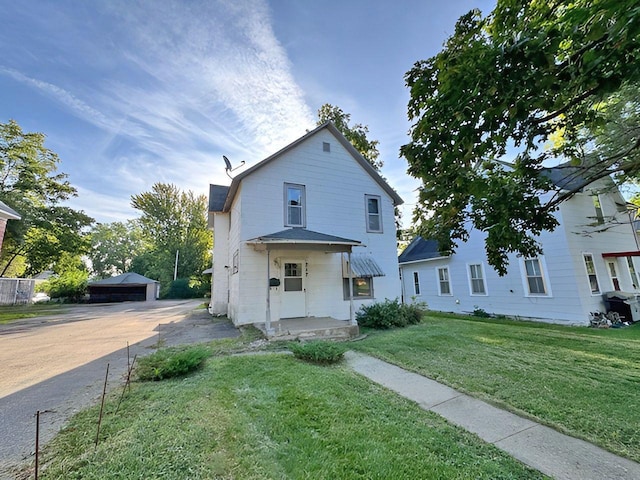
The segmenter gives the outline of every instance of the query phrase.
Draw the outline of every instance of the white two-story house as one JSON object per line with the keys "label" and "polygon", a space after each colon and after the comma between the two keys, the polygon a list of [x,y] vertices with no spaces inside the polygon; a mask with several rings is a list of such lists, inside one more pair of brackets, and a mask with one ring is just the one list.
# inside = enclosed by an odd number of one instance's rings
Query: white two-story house
{"label": "white two-story house", "polygon": [[226,314],[236,325],[264,323],[268,332],[271,323],[281,319],[319,317],[354,321],[354,313],[362,304],[401,297],[400,282],[397,274],[396,231],[393,208],[403,201],[387,183],[331,123],[325,123],[274,154],[234,177],[230,186],[210,185],[209,224],[214,236],[214,245],[211,310],[215,314]]}
{"label": "white two-story house", "polygon": [[[613,290],[640,294],[640,267],[637,237],[626,203],[609,177],[591,184],[560,205],[556,215],[560,225],[552,232],[543,232],[539,238],[544,254],[534,258],[524,258],[510,254],[507,274],[502,277],[488,264],[484,248],[485,234],[477,230],[471,230],[468,241],[459,245],[453,255],[439,253],[437,242],[417,237],[399,256],[404,302],[424,301],[431,310],[464,313],[482,311],[492,314],[561,323],[588,325],[590,312],[605,311],[604,294]],[[571,190],[580,179],[578,171],[564,166],[549,169],[546,173],[558,188]]]}

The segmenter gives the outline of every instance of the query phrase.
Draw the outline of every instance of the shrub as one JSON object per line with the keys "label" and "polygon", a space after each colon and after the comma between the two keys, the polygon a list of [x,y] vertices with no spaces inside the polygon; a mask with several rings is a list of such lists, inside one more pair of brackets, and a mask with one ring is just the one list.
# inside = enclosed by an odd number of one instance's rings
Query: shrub
{"label": "shrub", "polygon": [[356,319],[359,325],[361,326],[379,329],[386,329],[398,326],[404,326],[403,318],[401,320],[400,305],[397,299],[393,301],[387,300],[384,302],[379,302],[368,305],[363,305],[356,314]]}
{"label": "shrub", "polygon": [[74,271],[67,271],[56,277],[51,278],[47,283],[45,288],[49,290],[49,295],[53,298],[62,298],[72,302],[79,302],[83,298],[87,288],[88,276],[87,272],[78,270]]}
{"label": "shrub", "polygon": [[164,294],[164,298],[175,299],[198,298],[203,298],[205,295],[210,294],[211,284],[207,282],[202,282],[196,279],[182,278],[172,281],[168,289]]}
{"label": "shrub", "polygon": [[488,318],[492,316],[483,309],[477,306],[474,306],[474,309],[472,315],[476,317],[484,318]]}
{"label": "shrub", "polygon": [[388,300],[368,305],[363,305],[356,314],[356,318],[360,326],[378,329],[387,329],[395,327],[403,327],[414,324],[420,323],[424,312],[425,305],[420,303],[407,305],[401,304],[397,299],[392,301]]}
{"label": "shrub", "polygon": [[206,358],[210,356],[210,352],[205,347],[199,346],[192,346],[185,348],[171,348],[160,350],[150,355],[140,359],[136,368],[137,379],[143,381],[156,381],[187,374],[199,368],[203,363]]}
{"label": "shrub", "polygon": [[419,304],[403,304],[401,307],[403,313],[406,319],[406,323],[409,325],[419,324],[421,321],[423,316],[426,309],[426,304],[417,303]]}
{"label": "shrub", "polygon": [[295,357],[312,363],[321,364],[332,364],[341,361],[346,348],[342,345],[334,342],[322,341],[313,341],[306,343],[291,343],[289,346]]}

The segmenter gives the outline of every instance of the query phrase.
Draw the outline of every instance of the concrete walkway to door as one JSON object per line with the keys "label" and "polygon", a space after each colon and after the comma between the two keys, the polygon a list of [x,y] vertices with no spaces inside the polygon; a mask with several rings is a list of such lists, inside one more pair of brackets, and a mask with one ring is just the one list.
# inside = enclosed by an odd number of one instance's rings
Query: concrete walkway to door
{"label": "concrete walkway to door", "polygon": [[640,480],[640,464],[613,454],[589,443],[560,433],[550,428],[500,409],[422,376],[366,355],[349,351],[345,355],[348,365],[360,374],[419,404],[423,409],[435,412],[451,422],[475,434],[529,466],[558,480]]}

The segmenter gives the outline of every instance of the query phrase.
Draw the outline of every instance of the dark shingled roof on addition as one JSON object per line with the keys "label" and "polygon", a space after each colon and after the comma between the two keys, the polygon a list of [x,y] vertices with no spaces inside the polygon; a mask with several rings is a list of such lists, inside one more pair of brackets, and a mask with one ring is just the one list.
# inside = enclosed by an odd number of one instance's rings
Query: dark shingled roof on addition
{"label": "dark shingled roof on addition", "polygon": [[426,240],[419,236],[411,242],[398,258],[398,263],[403,263],[429,259],[437,258],[445,256],[438,251],[438,242],[435,240]]}
{"label": "dark shingled roof on addition", "polygon": [[266,242],[282,240],[287,241],[297,241],[301,243],[309,242],[312,243],[324,243],[328,244],[335,243],[360,245],[360,241],[330,235],[312,231],[302,228],[291,228],[278,232],[258,237],[253,240]]}
{"label": "dark shingled roof on addition", "polygon": [[209,212],[220,212],[223,210],[226,198],[230,187],[226,186],[210,184],[209,201]]}

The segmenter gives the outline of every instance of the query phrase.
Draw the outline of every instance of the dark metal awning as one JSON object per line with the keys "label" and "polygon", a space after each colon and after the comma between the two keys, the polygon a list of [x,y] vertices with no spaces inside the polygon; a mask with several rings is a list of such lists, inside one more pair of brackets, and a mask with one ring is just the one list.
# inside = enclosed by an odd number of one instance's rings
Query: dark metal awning
{"label": "dark metal awning", "polygon": [[[355,278],[363,278],[385,276],[384,272],[371,255],[367,255],[359,254],[355,255],[351,254],[351,276]],[[343,278],[349,278],[348,258],[343,258]]]}
{"label": "dark metal awning", "polygon": [[345,238],[312,231],[302,228],[293,228],[255,238],[246,241],[247,244],[252,244],[256,250],[270,250],[277,249],[300,250],[314,250],[330,252],[350,252],[354,246],[363,246],[360,241]]}

